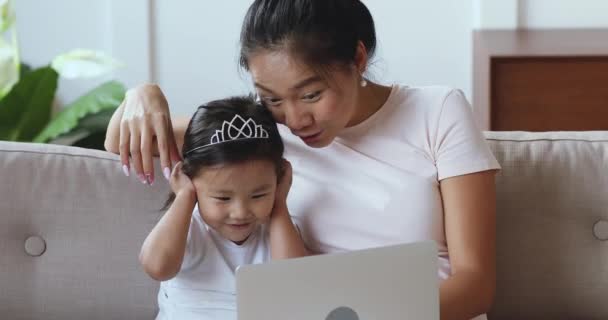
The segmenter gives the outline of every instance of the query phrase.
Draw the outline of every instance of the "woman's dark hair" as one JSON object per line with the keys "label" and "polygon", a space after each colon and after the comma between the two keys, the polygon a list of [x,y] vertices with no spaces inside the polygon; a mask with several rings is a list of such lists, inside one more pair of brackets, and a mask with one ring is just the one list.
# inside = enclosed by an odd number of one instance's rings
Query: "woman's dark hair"
{"label": "woman's dark hair", "polygon": [[373,19],[367,7],[360,0],[255,0],[250,6],[243,22],[240,39],[241,49],[239,62],[244,69],[249,70],[249,58],[256,50],[263,49],[272,51],[279,50],[287,50],[308,65],[318,70],[325,70],[329,67],[336,65],[348,65],[353,64],[359,40],[364,44],[370,58],[373,56],[376,46],[376,37]]}
{"label": "woman's dark hair", "polygon": [[[199,107],[192,117],[185,133],[182,154],[183,161],[182,170],[187,177],[194,178],[205,167],[221,166],[240,163],[251,160],[268,160],[275,165],[277,177],[281,177],[282,170],[284,146],[275,121],[269,111],[254,100],[253,96],[241,96],[212,101]],[[241,132],[248,136],[257,132],[259,136],[262,128],[267,133],[267,138],[249,138],[233,140],[228,139],[228,130],[234,138]],[[224,132],[227,142],[215,143],[211,144],[212,138],[217,132]],[[165,210],[173,202],[175,195],[171,194],[164,207]],[[249,120],[262,127],[256,129]],[[224,125],[225,121],[233,126]]]}

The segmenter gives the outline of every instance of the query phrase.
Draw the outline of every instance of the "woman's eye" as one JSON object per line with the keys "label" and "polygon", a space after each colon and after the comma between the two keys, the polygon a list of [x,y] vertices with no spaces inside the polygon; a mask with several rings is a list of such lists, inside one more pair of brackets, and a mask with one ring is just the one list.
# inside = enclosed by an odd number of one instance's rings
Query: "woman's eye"
{"label": "woman's eye", "polygon": [[267,97],[263,97],[265,98],[262,98],[263,103],[267,105],[268,106],[276,106],[280,105],[280,104],[282,100],[277,98]]}
{"label": "woman's eye", "polygon": [[314,102],[319,100],[321,93],[321,91],[318,91],[304,95],[302,99],[308,102]]}
{"label": "woman's eye", "polygon": [[265,194],[261,194],[253,195],[252,198],[255,199],[259,199],[264,197],[268,194],[266,192]]}

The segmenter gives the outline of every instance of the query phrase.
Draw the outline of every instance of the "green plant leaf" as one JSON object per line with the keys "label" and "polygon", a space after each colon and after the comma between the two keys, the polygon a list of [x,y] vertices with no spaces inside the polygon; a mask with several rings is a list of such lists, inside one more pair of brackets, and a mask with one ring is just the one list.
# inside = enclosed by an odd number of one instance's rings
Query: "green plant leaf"
{"label": "green plant leaf", "polygon": [[[56,138],[51,140],[50,143],[57,144],[78,146],[79,141],[87,139],[87,137],[100,133],[105,137],[107,126],[114,112],[114,109],[109,109],[96,113],[87,115],[80,120],[77,126],[68,132],[59,136]],[[97,147],[95,147],[96,149],[103,148],[103,143]]]}
{"label": "green plant leaf", "polygon": [[103,110],[97,113],[87,115],[79,121],[77,128],[85,130],[89,132],[94,132],[105,131],[110,120],[117,106],[111,109]]}
{"label": "green plant leaf", "polygon": [[0,99],[5,96],[19,79],[19,67],[16,62],[16,58],[17,52],[15,47],[4,40],[0,34]]}
{"label": "green plant leaf", "polygon": [[19,141],[31,141],[49,121],[51,114],[51,107],[57,87],[58,74],[51,67],[43,67],[30,72],[24,75],[15,85],[11,90],[0,102],[0,140]]}
{"label": "green plant leaf", "polygon": [[32,71],[32,69],[29,65],[22,63],[20,65],[20,78],[24,77],[26,74]]}
{"label": "green plant leaf", "polygon": [[96,132],[89,135],[82,139],[77,141],[72,144],[74,146],[85,148],[101,150],[105,150],[104,146],[105,136],[105,131],[101,131],[103,132]]}
{"label": "green plant leaf", "polygon": [[15,13],[13,9],[12,1],[10,0],[0,0],[0,34],[8,29],[14,24],[15,20]]}
{"label": "green plant leaf", "polygon": [[59,55],[53,59],[51,65],[62,77],[67,79],[84,78],[89,78],[102,76],[123,65],[121,63],[101,52],[83,49],[76,49],[67,53]]}
{"label": "green plant leaf", "polygon": [[124,98],[126,90],[123,85],[115,81],[109,81],[93,89],[70,104],[64,107],[62,111],[55,116],[33,141],[35,142],[45,142],[49,140],[54,139],[75,129],[78,125],[80,120],[88,115],[97,113],[106,110],[112,111],[118,107]]}

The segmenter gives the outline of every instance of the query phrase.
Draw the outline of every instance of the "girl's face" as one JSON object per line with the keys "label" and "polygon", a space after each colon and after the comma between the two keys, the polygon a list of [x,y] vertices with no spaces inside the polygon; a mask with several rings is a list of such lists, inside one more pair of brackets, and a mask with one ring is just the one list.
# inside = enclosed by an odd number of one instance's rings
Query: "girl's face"
{"label": "girl's face", "polygon": [[251,56],[248,62],[255,86],[262,101],[269,109],[277,122],[284,124],[290,129],[293,134],[299,137],[308,145],[312,147],[324,147],[330,144],[333,140],[345,127],[349,126],[357,111],[357,104],[359,92],[359,77],[353,65],[353,70],[333,70],[329,72],[331,83],[319,75],[310,68],[292,58],[289,54],[282,51],[269,51],[261,50]]}
{"label": "girl's face", "polygon": [[242,163],[208,168],[203,169],[192,181],[197,191],[197,197],[200,214],[205,223],[221,235],[237,244],[242,244],[259,225],[268,221],[273,208],[277,183],[277,177],[274,164],[267,160],[255,160]]}

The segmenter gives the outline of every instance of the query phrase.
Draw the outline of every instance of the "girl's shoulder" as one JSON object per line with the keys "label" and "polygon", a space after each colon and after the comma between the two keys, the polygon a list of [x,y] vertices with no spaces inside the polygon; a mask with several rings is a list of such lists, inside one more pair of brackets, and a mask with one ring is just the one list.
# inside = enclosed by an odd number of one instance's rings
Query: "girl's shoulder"
{"label": "girl's shoulder", "polygon": [[203,259],[207,251],[207,244],[209,241],[210,236],[208,228],[201,216],[197,205],[194,209],[191,217],[191,221],[187,237],[185,250],[182,265],[182,269],[188,269],[198,262]]}

